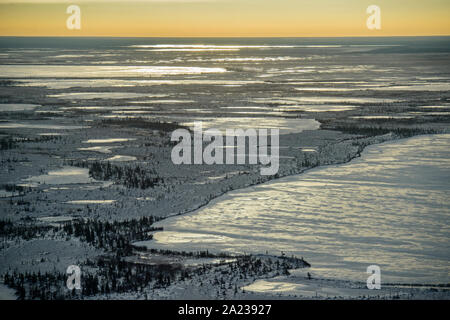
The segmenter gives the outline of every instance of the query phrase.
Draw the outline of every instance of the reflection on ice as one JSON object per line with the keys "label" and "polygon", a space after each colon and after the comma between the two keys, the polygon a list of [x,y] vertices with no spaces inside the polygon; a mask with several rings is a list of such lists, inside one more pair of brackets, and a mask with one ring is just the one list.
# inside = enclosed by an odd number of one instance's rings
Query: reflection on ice
{"label": "reflection on ice", "polygon": [[163,80],[141,80],[129,79],[125,80],[121,79],[85,79],[81,80],[71,79],[70,80],[64,79],[29,79],[25,80],[20,80],[18,86],[43,86],[52,89],[64,89],[78,87],[96,88],[101,87],[122,87],[145,86],[174,85],[238,85],[259,84],[264,83],[263,81],[249,80],[225,80],[203,79],[185,79]]}
{"label": "reflection on ice", "polygon": [[[185,232],[181,233],[173,232],[167,232],[159,234],[159,241],[164,242],[169,242],[173,244],[180,244],[184,243],[189,244],[195,244],[199,245],[199,248],[208,243],[212,244],[218,242],[224,242],[228,240],[226,236],[210,234],[192,233]],[[153,242],[149,241],[140,241],[134,243],[134,245],[143,247],[147,245],[151,246]]]}
{"label": "reflection on ice", "polygon": [[65,203],[72,204],[111,204],[117,201],[115,200],[70,200],[72,201],[68,201]]}
{"label": "reflection on ice", "polygon": [[287,105],[285,106],[280,106],[280,109],[285,112],[301,111],[308,112],[337,112],[353,110],[353,109],[358,108],[355,106],[346,105],[348,106],[333,105]]}
{"label": "reflection on ice", "polygon": [[193,103],[196,101],[192,100],[147,100],[143,101],[133,101],[129,103],[142,104],[178,104],[189,103]]}
{"label": "reflection on ice", "polygon": [[420,106],[417,108],[432,109],[444,109],[449,108],[450,110],[450,105],[436,105],[432,106]]}
{"label": "reflection on ice", "polygon": [[348,283],[321,280],[319,279],[307,280],[306,277],[296,278],[284,278],[280,277],[269,280],[259,280],[242,288],[245,289],[243,290],[261,293],[272,293],[286,295],[294,295],[312,299],[323,298],[355,299],[359,299],[362,297],[372,297],[376,298],[393,296],[390,287],[384,287],[380,290],[370,290],[362,285],[358,286],[352,285]]}
{"label": "reflection on ice", "polygon": [[279,48],[294,48],[297,46],[283,45],[217,45],[195,44],[157,44],[153,45],[133,45],[129,47],[134,48],[145,48],[168,49],[224,49],[247,49],[251,48],[256,49]]}
{"label": "reflection on ice", "polygon": [[324,91],[325,92],[334,92],[332,91],[339,92],[346,92],[353,91],[364,90],[360,88],[348,88],[328,87],[303,87],[301,88],[295,88],[295,90],[300,91],[320,92]]}
{"label": "reflection on ice", "polygon": [[119,99],[134,98],[147,97],[151,97],[154,95],[150,94],[135,93],[127,92],[72,92],[68,93],[65,93],[49,95],[49,97],[57,98],[62,99],[76,100],[78,99],[82,100],[95,99]]}
{"label": "reflection on ice", "polygon": [[256,103],[268,103],[287,104],[291,104],[294,102],[309,103],[313,104],[340,103],[346,103],[344,102],[353,103],[358,103],[362,104],[367,103],[389,103],[398,102],[399,100],[394,99],[372,98],[343,97],[311,96],[313,97],[284,97],[280,99],[262,98],[257,98],[252,100],[251,102]]}
{"label": "reflection on ice", "polygon": [[156,224],[164,227],[164,231],[155,233],[154,240],[149,244],[154,248],[182,250],[205,250],[216,251],[278,254],[282,251],[289,255],[303,256],[312,266],[311,272],[317,277],[329,277],[354,280],[363,282],[367,279],[366,270],[368,265],[376,264],[381,267],[383,282],[430,283],[449,283],[449,247],[450,229],[448,225],[450,203],[448,195],[450,191],[450,135],[418,136],[417,137],[368,147],[359,158],[353,160],[348,164],[318,168],[298,176],[293,176],[241,190],[232,191],[213,201],[209,205],[189,214],[170,218]]}
{"label": "reflection on ice", "polygon": [[157,49],[141,50],[138,51],[145,51],[164,52],[201,52],[220,51],[239,51],[239,49],[227,48],[169,48],[165,49]]}
{"label": "reflection on ice", "polygon": [[380,119],[411,119],[415,117],[413,116],[395,115],[374,115],[372,116],[353,116],[350,118],[357,119],[364,119],[368,120],[373,119],[373,120]]}
{"label": "reflection on ice", "polygon": [[85,143],[107,143],[124,142],[136,140],[135,138],[109,138],[105,139],[90,139],[82,142]]}
{"label": "reflection on ice", "polygon": [[2,77],[11,78],[41,78],[45,77],[52,78],[109,78],[153,76],[178,75],[198,74],[209,73],[225,73],[227,70],[223,68],[210,68],[179,66],[181,67],[169,66],[101,66],[87,65],[83,66],[75,65],[0,65],[0,73]]}
{"label": "reflection on ice", "polygon": [[309,148],[303,147],[305,148],[301,148],[299,149],[303,152],[317,152],[319,151],[315,148]]}
{"label": "reflection on ice", "polygon": [[450,89],[450,83],[419,83],[417,84],[408,85],[400,86],[388,86],[380,88],[373,88],[373,90],[394,91],[449,91]]}

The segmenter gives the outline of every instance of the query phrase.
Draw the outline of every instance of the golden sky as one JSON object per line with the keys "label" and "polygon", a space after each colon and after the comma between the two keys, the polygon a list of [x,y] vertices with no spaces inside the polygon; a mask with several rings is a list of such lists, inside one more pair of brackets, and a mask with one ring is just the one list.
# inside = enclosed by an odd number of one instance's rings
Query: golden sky
{"label": "golden sky", "polygon": [[[0,0],[0,35],[31,36],[136,36],[159,37],[268,37],[347,36],[450,35],[450,0],[256,0],[77,0]],[[81,10],[81,30],[69,30],[66,26],[67,15],[66,8],[71,4],[78,4]],[[366,8],[370,5],[378,5],[381,9],[381,30],[369,30],[366,26],[367,15]]]}

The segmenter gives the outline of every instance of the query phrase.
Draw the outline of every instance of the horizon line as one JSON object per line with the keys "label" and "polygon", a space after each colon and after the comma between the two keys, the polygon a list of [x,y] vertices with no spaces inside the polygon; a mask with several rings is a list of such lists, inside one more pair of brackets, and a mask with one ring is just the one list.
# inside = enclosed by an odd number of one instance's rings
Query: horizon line
{"label": "horizon line", "polygon": [[450,34],[435,34],[431,35],[387,35],[383,36],[379,35],[369,36],[364,36],[360,35],[356,36],[347,35],[343,36],[123,36],[95,35],[83,36],[79,35],[75,36],[65,35],[0,35],[0,38],[45,38],[43,37],[50,38],[201,38],[205,39],[220,38],[281,38],[279,39],[286,38],[343,38],[397,38],[404,37],[402,38],[423,37],[450,37]]}

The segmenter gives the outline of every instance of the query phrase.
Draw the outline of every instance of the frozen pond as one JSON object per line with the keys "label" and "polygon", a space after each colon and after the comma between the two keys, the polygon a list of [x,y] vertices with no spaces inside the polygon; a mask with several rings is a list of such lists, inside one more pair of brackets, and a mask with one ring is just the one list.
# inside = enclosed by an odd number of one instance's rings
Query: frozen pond
{"label": "frozen pond", "polygon": [[86,128],[84,126],[66,125],[61,125],[46,123],[27,123],[7,122],[0,122],[0,129],[18,129],[23,128],[38,129],[59,130],[73,130]]}
{"label": "frozen pond", "polygon": [[154,240],[146,243],[153,248],[193,251],[203,250],[239,253],[266,253],[302,256],[312,264],[311,273],[316,277],[348,279],[366,282],[366,267],[375,263],[381,267],[382,282],[425,283],[449,283],[450,259],[450,223],[450,134],[422,136],[368,147],[360,157],[347,164],[330,166],[314,169],[304,174],[288,177],[246,189],[233,191],[213,201],[209,205],[189,214],[170,218],[158,223],[165,231],[155,233]]}
{"label": "frozen pond", "polygon": [[[268,118],[270,117],[260,118],[256,120],[249,117],[222,117],[220,118],[212,118],[203,122],[203,128],[204,130],[212,128],[220,130],[225,133],[227,129],[241,129],[246,130],[251,128],[258,129],[279,129],[280,134],[284,134],[296,132],[301,132],[305,130],[316,130],[320,128],[320,123],[314,119],[290,119],[278,117]],[[193,127],[193,122],[180,122],[180,124],[191,127]],[[181,120],[180,118],[176,119],[174,120]]]}
{"label": "frozen pond", "polygon": [[70,200],[72,201],[68,201],[65,203],[72,204],[111,204],[117,201],[115,200]]}
{"label": "frozen pond", "polygon": [[28,111],[33,110],[37,107],[39,107],[39,105],[33,104],[0,104],[0,112],[4,112],[23,111]]}
{"label": "frozen pond", "polygon": [[106,161],[116,161],[123,162],[132,161],[136,161],[137,159],[137,158],[133,156],[121,155],[118,155],[114,156],[105,160]]}
{"label": "frozen pond", "polygon": [[109,153],[111,153],[111,149],[118,148],[118,146],[94,146],[92,147],[78,148],[78,150],[83,151],[91,151],[108,154]]}
{"label": "frozen pond", "polygon": [[89,169],[67,166],[60,169],[50,171],[46,174],[30,177],[23,180],[28,183],[29,186],[37,186],[41,184],[54,185],[80,184],[98,183],[99,182],[89,176]]}

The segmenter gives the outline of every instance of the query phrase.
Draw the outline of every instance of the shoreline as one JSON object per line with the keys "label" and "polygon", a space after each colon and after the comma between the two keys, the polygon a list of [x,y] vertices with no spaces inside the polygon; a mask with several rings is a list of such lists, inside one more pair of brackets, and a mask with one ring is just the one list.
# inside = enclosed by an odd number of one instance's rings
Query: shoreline
{"label": "shoreline", "polygon": [[[387,283],[382,285],[392,290],[396,290],[401,291],[401,289],[412,289],[448,290],[450,287],[450,283]],[[413,139],[422,136],[430,136],[430,137],[443,134],[448,134],[448,132],[443,132],[441,133],[416,135],[404,138],[396,136],[393,137],[389,135],[392,139],[384,139],[380,142],[373,142],[367,145],[366,147],[377,146],[385,144],[397,143],[403,140]],[[362,155],[359,153],[348,161],[340,163],[336,163],[318,166],[313,168],[309,168],[302,171],[302,172],[291,175],[284,176],[261,183],[264,184],[276,183],[278,179],[300,175],[305,172],[309,172],[314,169],[320,170],[328,166],[341,165],[346,164]],[[164,227],[164,222],[167,218],[179,216],[185,214],[195,214],[195,212],[203,207],[214,204],[215,202],[220,201],[220,196],[213,199],[206,204],[198,208],[188,212],[171,216],[158,221],[157,225],[160,227]],[[273,277],[257,279],[243,287],[249,289],[258,282],[269,280],[269,282],[277,277]],[[336,278],[327,279],[325,278],[319,278],[316,280],[331,281],[337,281],[343,283],[351,283],[355,281],[347,280]],[[154,239],[147,241],[141,241],[141,243],[149,243],[142,245],[148,249],[152,249],[152,243]],[[246,187],[228,191],[224,194],[253,186],[253,185]],[[268,292],[268,296],[272,296],[277,292]],[[262,252],[254,252],[255,255],[262,254]],[[155,232],[162,232],[167,231],[163,229]],[[357,284],[363,282],[356,281]],[[173,250],[177,250],[177,248],[173,248]],[[364,147],[363,151],[365,151],[365,147]],[[137,241],[136,245],[139,245]],[[286,277],[287,280],[290,277]],[[306,258],[308,260],[307,255]]]}

